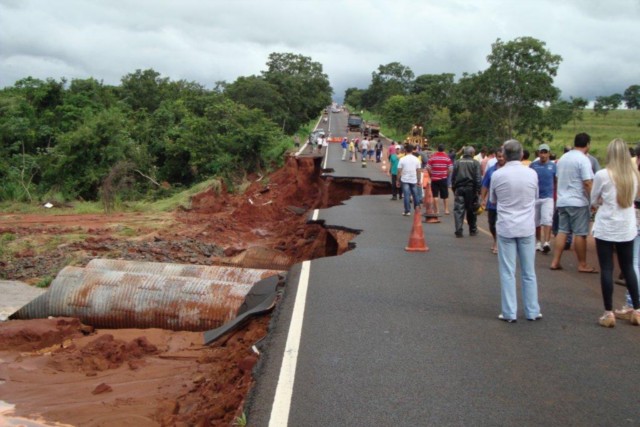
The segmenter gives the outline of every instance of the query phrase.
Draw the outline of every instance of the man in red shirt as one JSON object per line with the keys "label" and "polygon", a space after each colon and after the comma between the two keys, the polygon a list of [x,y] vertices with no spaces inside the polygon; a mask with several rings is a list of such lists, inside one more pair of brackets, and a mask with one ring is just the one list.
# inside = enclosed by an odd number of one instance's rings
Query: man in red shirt
{"label": "man in red shirt", "polygon": [[438,213],[438,207],[437,198],[441,198],[443,201],[443,206],[445,214],[450,214],[448,207],[448,193],[447,178],[451,173],[453,165],[452,161],[444,151],[444,145],[440,144],[437,148],[438,151],[430,157],[427,166],[431,176],[431,188],[433,196],[436,200],[434,204],[436,213]]}

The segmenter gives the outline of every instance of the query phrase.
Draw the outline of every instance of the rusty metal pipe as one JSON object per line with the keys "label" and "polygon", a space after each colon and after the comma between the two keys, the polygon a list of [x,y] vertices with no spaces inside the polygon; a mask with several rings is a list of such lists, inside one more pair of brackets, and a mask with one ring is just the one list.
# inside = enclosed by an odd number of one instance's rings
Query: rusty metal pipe
{"label": "rusty metal pipe", "polygon": [[[195,277],[168,276],[88,268],[65,267],[52,283],[48,292],[42,295],[12,315],[11,319],[26,319],[53,316],[77,317],[83,322],[95,327],[112,328],[160,328],[174,330],[203,331],[218,327],[235,317],[239,308],[253,284]],[[235,273],[227,272],[227,277]]]}
{"label": "rusty metal pipe", "polygon": [[187,264],[164,263],[107,259],[96,258],[92,260],[87,264],[86,268],[137,273],[153,274],[170,276],[191,277],[206,279],[215,279],[217,283],[240,284],[253,284],[261,280],[274,275],[281,275],[286,272],[283,270],[248,268],[225,266],[210,266]]}

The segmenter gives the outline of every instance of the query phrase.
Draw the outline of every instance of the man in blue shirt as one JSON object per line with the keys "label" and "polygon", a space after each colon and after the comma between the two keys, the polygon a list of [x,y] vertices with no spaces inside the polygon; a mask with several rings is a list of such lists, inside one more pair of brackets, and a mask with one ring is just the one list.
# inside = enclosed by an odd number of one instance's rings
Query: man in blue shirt
{"label": "man in blue shirt", "polygon": [[489,229],[493,238],[493,244],[491,249],[494,254],[498,253],[496,234],[497,208],[488,198],[492,174],[506,163],[501,147],[498,151],[494,150],[494,154],[496,159],[496,163],[487,169],[482,181],[481,195],[482,207],[487,213]]}
{"label": "man in blue shirt", "polygon": [[554,189],[556,178],[556,164],[550,160],[550,147],[546,144],[539,145],[539,158],[528,166],[537,173],[539,193],[536,203],[535,221],[536,225],[536,250],[548,253],[551,249],[550,244],[551,228],[553,220],[554,203],[553,198]]}

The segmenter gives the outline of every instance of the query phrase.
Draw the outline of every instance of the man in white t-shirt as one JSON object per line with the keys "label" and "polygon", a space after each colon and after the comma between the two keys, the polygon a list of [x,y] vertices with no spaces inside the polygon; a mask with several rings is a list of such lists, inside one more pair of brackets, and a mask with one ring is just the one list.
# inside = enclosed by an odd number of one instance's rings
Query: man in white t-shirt
{"label": "man in white t-shirt", "polygon": [[363,162],[366,160],[367,153],[369,149],[370,145],[370,143],[367,137],[365,137],[362,141],[360,145],[361,152],[362,158],[361,158]]}
{"label": "man in white t-shirt", "polygon": [[414,147],[410,144],[406,146],[406,155],[401,158],[398,164],[398,170],[399,182],[402,186],[404,202],[404,216],[410,216],[411,209],[410,202],[410,196],[412,197],[415,210],[419,206],[420,202],[418,195],[418,188],[421,184],[421,162],[413,153]]}
{"label": "man in white t-shirt", "polygon": [[551,270],[562,270],[560,262],[568,234],[572,233],[574,237],[574,248],[578,262],[578,272],[587,273],[599,273],[596,269],[587,263],[586,254],[587,249],[586,238],[589,233],[590,213],[590,194],[594,175],[591,164],[587,156],[590,146],[590,136],[584,132],[575,136],[573,149],[562,156],[557,164],[557,197],[556,206],[558,210],[559,221],[558,234],[555,240],[554,256],[550,266]]}

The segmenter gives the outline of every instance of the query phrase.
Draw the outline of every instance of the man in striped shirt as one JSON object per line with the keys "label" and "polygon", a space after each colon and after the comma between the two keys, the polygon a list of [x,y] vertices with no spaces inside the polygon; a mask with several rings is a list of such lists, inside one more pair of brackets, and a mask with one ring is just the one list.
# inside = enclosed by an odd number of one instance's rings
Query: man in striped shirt
{"label": "man in striped shirt", "polygon": [[436,199],[434,204],[436,213],[438,213],[438,206],[437,199],[440,198],[443,200],[443,206],[445,214],[450,214],[448,206],[448,192],[447,179],[452,170],[453,164],[450,158],[444,151],[444,145],[441,144],[437,146],[438,151],[429,158],[427,167],[431,176],[431,188],[433,196]]}

